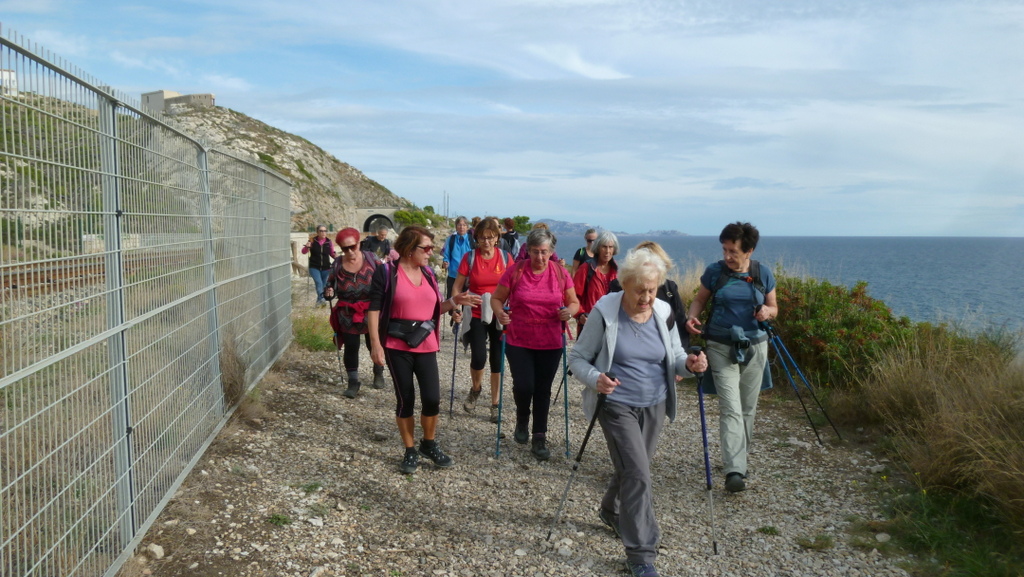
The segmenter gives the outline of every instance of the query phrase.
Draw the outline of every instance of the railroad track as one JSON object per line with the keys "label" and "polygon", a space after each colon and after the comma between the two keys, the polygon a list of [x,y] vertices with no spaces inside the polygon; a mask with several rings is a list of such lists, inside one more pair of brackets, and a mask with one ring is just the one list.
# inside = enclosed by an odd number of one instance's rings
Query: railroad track
{"label": "railroad track", "polygon": [[[105,255],[90,255],[81,257],[70,258],[63,262],[15,264],[0,266],[0,289],[6,297],[22,298],[73,289],[105,282],[107,275],[107,264]],[[152,270],[160,272],[198,263],[201,255],[199,250],[178,251],[129,255],[124,260],[125,279],[129,279],[141,272]]]}

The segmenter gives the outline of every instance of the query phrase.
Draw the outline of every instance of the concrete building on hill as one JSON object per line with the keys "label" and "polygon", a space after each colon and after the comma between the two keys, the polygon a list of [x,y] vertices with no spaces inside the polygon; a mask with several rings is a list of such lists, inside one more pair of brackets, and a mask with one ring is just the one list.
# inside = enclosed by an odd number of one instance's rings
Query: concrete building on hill
{"label": "concrete building on hill", "polygon": [[16,96],[19,94],[17,76],[16,71],[8,69],[0,69],[0,94],[8,96]]}
{"label": "concrete building on hill", "polygon": [[215,107],[215,95],[211,93],[183,95],[174,91],[162,90],[142,94],[141,99],[142,108],[159,113],[168,113],[172,104],[189,104],[197,106],[210,107]]}

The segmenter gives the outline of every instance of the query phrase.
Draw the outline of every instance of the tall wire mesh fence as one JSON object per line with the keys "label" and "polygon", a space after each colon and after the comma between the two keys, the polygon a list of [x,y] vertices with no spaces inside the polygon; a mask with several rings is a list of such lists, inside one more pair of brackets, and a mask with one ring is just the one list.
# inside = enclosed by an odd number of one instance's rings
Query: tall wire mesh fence
{"label": "tall wire mesh fence", "polygon": [[26,40],[0,28],[0,326],[0,576],[91,576],[115,573],[225,421],[234,403],[277,359],[290,342],[290,184],[275,173],[221,151],[212,150],[140,110],[139,106]]}

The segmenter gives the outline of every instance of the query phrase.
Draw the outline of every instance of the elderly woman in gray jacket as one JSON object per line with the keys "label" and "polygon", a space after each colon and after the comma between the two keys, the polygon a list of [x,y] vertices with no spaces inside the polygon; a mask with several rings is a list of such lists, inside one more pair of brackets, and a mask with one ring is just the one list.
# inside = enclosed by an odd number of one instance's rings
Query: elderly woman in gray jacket
{"label": "elderly woman in gray jacket", "polygon": [[[706,370],[707,363],[705,355],[688,355],[682,347],[678,332],[667,325],[674,312],[668,304],[656,298],[657,289],[664,281],[666,268],[662,259],[645,248],[628,252],[618,276],[624,291],[606,295],[598,301],[569,357],[572,372],[586,387],[583,393],[584,408],[588,421],[596,412],[606,440],[614,470],[601,504],[599,516],[621,539],[625,548],[627,568],[633,576],[658,576],[654,565],[660,533],[654,514],[650,466],[665,419],[674,420],[676,412],[675,375],[685,376]],[[615,375],[615,380],[608,377],[609,371]]]}

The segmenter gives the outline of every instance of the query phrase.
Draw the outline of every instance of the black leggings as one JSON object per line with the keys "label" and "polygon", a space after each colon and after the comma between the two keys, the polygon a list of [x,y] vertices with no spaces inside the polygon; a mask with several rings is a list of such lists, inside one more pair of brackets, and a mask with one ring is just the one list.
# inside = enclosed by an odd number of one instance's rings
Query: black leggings
{"label": "black leggings", "polygon": [[528,423],[532,409],[534,420],[532,430],[533,435],[546,435],[552,384],[560,363],[562,353],[562,349],[540,350],[530,349],[506,344],[506,352],[513,381],[513,391],[516,408],[517,426],[524,426]]}
{"label": "black leggings", "polygon": [[479,318],[472,318],[467,335],[471,346],[471,370],[482,370],[489,357],[490,373],[496,373],[500,372],[501,354],[501,331],[495,318],[487,325]]}
{"label": "black leggings", "polygon": [[416,353],[385,348],[385,358],[394,384],[397,401],[395,415],[400,418],[413,417],[415,401],[414,377],[419,386],[422,407],[421,415],[425,417],[437,416],[440,411],[440,384],[436,352],[426,353]]}
{"label": "black leggings", "polygon": [[363,335],[343,333],[339,335],[342,339],[343,349],[343,364],[347,372],[354,372],[358,370],[359,362],[359,344],[360,336],[364,337],[367,350],[371,350],[371,346],[370,339],[368,334]]}

